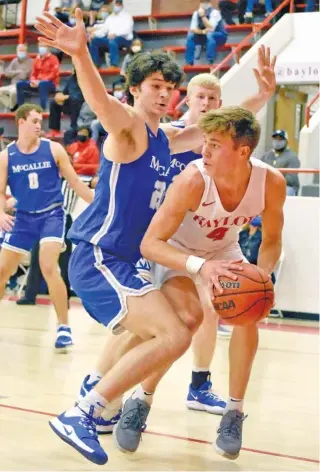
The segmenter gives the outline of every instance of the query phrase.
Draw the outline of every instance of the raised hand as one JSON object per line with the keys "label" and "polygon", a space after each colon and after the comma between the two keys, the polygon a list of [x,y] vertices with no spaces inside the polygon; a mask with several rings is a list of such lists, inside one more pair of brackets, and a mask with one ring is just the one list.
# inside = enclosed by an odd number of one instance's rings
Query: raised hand
{"label": "raised hand", "polygon": [[41,43],[42,43],[50,47],[54,47],[61,50],[71,56],[79,56],[82,52],[86,50],[87,38],[85,27],[83,21],[82,11],[78,8],[75,10],[76,24],[74,27],[69,27],[64,24],[54,16],[47,12],[44,12],[42,17],[37,17],[35,25],[36,29],[46,37],[41,37]]}
{"label": "raised hand", "polygon": [[275,93],[276,86],[275,67],[276,59],[277,59],[275,55],[271,60],[271,56],[270,47],[266,48],[263,45],[259,47],[258,54],[258,68],[253,69],[255,77],[256,78],[259,90],[259,93],[265,96],[270,97]]}

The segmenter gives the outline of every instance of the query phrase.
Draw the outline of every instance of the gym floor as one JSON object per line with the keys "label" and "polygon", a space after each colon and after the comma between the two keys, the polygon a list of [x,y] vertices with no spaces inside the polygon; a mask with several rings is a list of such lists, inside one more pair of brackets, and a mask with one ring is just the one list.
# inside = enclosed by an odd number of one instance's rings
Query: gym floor
{"label": "gym floor", "polygon": [[[318,323],[281,320],[270,320],[261,324],[259,348],[245,402],[245,412],[248,416],[244,423],[242,452],[237,460],[232,462],[219,456],[212,447],[220,417],[206,413],[187,410],[184,403],[190,377],[192,361],[190,350],[174,365],[160,384],[148,421],[148,427],[137,454],[128,456],[118,451],[109,435],[101,437],[101,444],[109,454],[109,462],[102,468],[112,471],[183,471],[288,471],[319,470],[319,390]],[[52,307],[45,298],[35,307],[18,307],[13,301],[5,300],[1,303],[0,373],[1,377],[0,396],[1,439],[0,448],[0,469],[8,471],[59,471],[94,470],[98,468],[56,437],[48,426],[48,420],[73,404],[83,377],[93,369],[108,334],[107,330],[93,321],[85,312],[77,300],[71,303],[70,317],[75,344],[71,352],[65,355],[56,354],[53,347],[55,339],[55,315]],[[228,391],[228,339],[219,339],[212,368],[214,390],[227,397]]]}

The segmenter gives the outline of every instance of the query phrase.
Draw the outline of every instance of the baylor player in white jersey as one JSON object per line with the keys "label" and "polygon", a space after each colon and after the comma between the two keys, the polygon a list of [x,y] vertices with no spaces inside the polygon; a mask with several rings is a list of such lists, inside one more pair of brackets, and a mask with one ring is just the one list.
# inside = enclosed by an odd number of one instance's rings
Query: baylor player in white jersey
{"label": "baylor player in white jersey", "polygon": [[[244,259],[237,241],[237,230],[244,224],[258,214],[262,214],[262,242],[259,253],[258,266],[270,274],[281,255],[281,238],[283,223],[283,206],[286,195],[285,179],[278,171],[252,158],[251,154],[259,141],[260,127],[252,113],[239,107],[226,107],[209,112],[200,119],[200,128],[205,132],[205,142],[202,153],[203,160],[192,163],[178,176],[168,192],[164,202],[153,219],[142,242],[141,249],[144,257],[168,268],[158,267],[155,276],[157,284],[165,288],[167,280],[183,280],[189,277],[199,285],[203,294],[203,299],[211,303],[213,285],[219,292],[223,291],[219,281],[219,275],[216,270],[230,263],[236,263]],[[247,326],[234,326],[230,347],[230,374],[229,399],[218,432],[219,434],[215,446],[218,453],[230,459],[238,458],[242,442],[243,402],[258,344],[258,327],[254,324]],[[147,392],[154,390],[155,377],[143,381],[142,386]],[[234,274],[232,279],[237,280]]]}

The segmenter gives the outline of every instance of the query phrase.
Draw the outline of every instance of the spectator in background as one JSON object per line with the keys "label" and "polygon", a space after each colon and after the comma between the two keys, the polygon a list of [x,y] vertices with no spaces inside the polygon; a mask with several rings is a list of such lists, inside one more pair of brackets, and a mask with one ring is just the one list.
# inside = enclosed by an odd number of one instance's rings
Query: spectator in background
{"label": "spectator in background", "polygon": [[261,243],[262,239],[261,224],[261,216],[257,216],[251,220],[250,224],[243,228],[239,235],[239,243],[243,254],[246,258],[251,264],[257,264],[259,250]]}
{"label": "spectator in background", "polygon": [[25,100],[25,92],[32,91],[38,91],[40,95],[40,103],[43,110],[46,110],[48,101],[49,94],[55,91],[59,83],[59,61],[57,57],[51,53],[49,48],[40,42],[38,50],[39,54],[34,60],[33,62],[31,75],[29,80],[18,81],[16,85],[17,87],[17,101],[19,106],[23,104]]}
{"label": "spectator in background", "polygon": [[60,136],[61,120],[61,114],[63,113],[70,116],[71,124],[71,129],[77,130],[77,121],[81,107],[84,101],[83,95],[78,83],[75,69],[73,68],[72,74],[68,79],[63,90],[61,91],[57,91],[55,97],[50,103],[49,126],[49,132],[47,135],[48,138],[52,138]]}
{"label": "spectator in background", "polygon": [[194,64],[195,49],[197,45],[202,46],[206,45],[207,60],[209,64],[213,64],[215,59],[217,46],[225,45],[228,35],[225,29],[220,11],[214,7],[215,1],[200,0],[199,9],[193,13],[189,32],[187,37],[186,50],[186,62],[189,66]]}
{"label": "spectator in background", "polygon": [[222,17],[226,24],[230,25],[234,25],[236,24],[233,19],[233,15],[237,12],[237,6],[238,0],[221,0],[219,3],[219,7],[221,14]]}
{"label": "spectator in background", "polygon": [[69,18],[73,11],[78,7],[82,9],[84,9],[84,5],[82,1],[83,0],[59,0],[59,6],[56,6],[52,9],[54,10],[53,14],[62,22],[66,24],[69,24]]}
{"label": "spectator in background", "polygon": [[122,65],[120,73],[121,76],[125,79],[129,65],[135,56],[135,55],[140,53],[143,52],[144,46],[142,40],[138,38],[135,38],[131,43],[129,51],[125,56]]}
{"label": "spectator in background", "polygon": [[129,47],[133,38],[133,17],[123,9],[123,0],[115,0],[112,14],[108,16],[105,22],[96,29],[91,35],[91,40],[89,45],[89,49],[93,60],[96,66],[100,68],[101,64],[100,53],[101,49],[109,49],[110,61],[111,66],[116,67],[119,65],[119,47]]}
{"label": "spectator in background", "polygon": [[[288,136],[285,130],[275,130],[272,135],[272,147],[273,149],[267,152],[262,156],[261,160],[266,163],[276,168],[300,168],[301,164],[297,156],[288,146]],[[299,179],[298,174],[289,173],[285,173],[284,176],[286,180],[287,186],[287,196],[294,196],[298,194],[299,186]]]}
{"label": "spectator in background", "polygon": [[65,147],[68,153],[73,159],[73,165],[75,170],[78,175],[94,176],[96,174],[99,163],[99,151],[97,146],[95,142],[91,139],[92,133],[90,127],[84,127],[79,128],[77,134],[77,140],[71,144]]}
{"label": "spectator in background", "polygon": [[28,55],[27,44],[19,44],[16,49],[17,57],[12,60],[7,68],[4,73],[1,74],[1,78],[6,78],[11,79],[11,84],[0,87],[0,103],[7,109],[14,110],[17,102],[17,93],[16,84],[18,81],[22,81],[28,79],[30,75],[32,68],[32,59]]}
{"label": "spectator in background", "polygon": [[[253,10],[255,3],[258,3],[258,0],[247,0],[247,6],[246,11],[244,17],[244,22],[250,25],[253,21]],[[272,4],[272,0],[265,0],[264,4],[266,12],[265,16],[267,17],[268,16],[272,13],[273,9]]]}

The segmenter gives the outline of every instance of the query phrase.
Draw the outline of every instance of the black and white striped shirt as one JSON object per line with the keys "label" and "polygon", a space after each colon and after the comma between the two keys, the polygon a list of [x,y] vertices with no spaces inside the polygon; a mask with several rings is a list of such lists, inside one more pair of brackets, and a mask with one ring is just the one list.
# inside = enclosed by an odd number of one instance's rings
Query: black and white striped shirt
{"label": "black and white striped shirt", "polygon": [[74,190],[73,190],[65,179],[63,179],[62,182],[62,192],[64,199],[64,201],[63,206],[66,213],[72,215],[78,199],[78,197]]}

